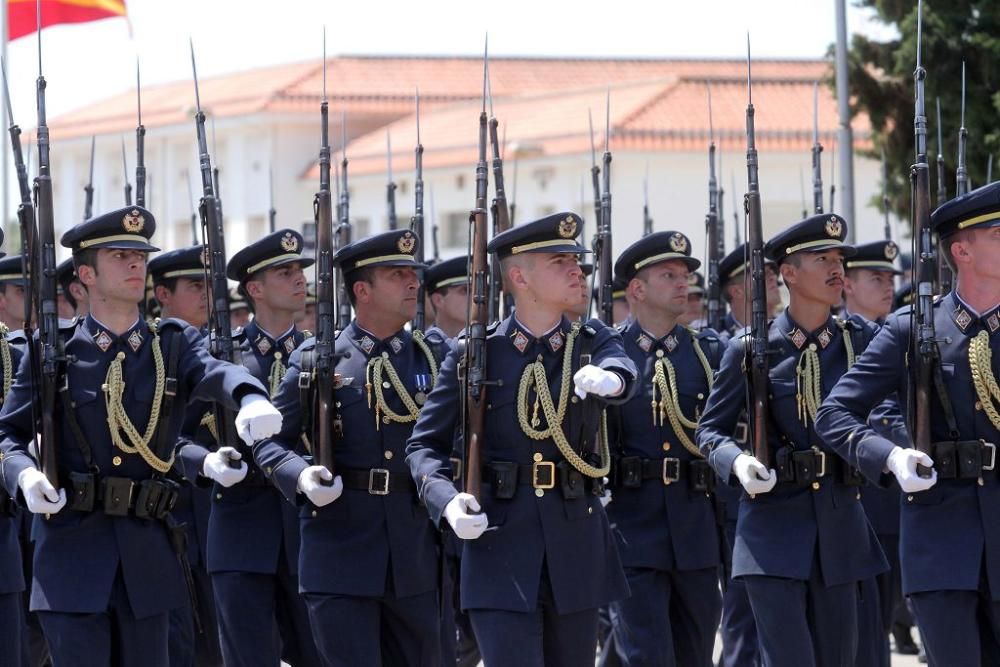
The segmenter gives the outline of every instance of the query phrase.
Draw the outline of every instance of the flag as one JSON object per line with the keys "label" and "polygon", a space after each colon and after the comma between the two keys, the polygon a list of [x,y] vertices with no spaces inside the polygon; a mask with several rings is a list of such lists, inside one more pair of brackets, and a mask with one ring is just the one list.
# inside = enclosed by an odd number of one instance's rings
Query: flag
{"label": "flag", "polygon": [[[125,0],[41,0],[41,28],[59,24],[87,22],[107,18],[126,17]],[[13,40],[37,31],[37,19],[36,0],[8,0],[8,39]]]}

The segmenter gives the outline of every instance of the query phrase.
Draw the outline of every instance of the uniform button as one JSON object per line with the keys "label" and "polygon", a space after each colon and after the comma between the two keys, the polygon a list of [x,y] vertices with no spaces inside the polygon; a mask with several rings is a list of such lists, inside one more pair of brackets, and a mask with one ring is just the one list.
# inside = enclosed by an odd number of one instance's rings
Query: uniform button
{"label": "uniform button", "polygon": [[540,498],[544,496],[544,490],[542,489],[535,489],[535,495]]}
{"label": "uniform button", "polygon": [[881,420],[883,425],[887,425],[889,424],[889,420],[886,418],[882,418],[882,420]]}
{"label": "uniform button", "polygon": [[861,499],[861,495],[859,491],[856,495],[856,500],[860,501]]}
{"label": "uniform button", "polygon": [[579,401],[578,397],[574,394],[571,398],[571,403],[575,404]]}
{"label": "uniform button", "polygon": [[270,475],[272,471],[272,467],[268,466],[265,469],[266,474]]}
{"label": "uniform button", "polygon": [[662,445],[662,449],[665,451],[669,451],[671,448],[671,446],[669,442],[664,442]]}
{"label": "uniform button", "polygon": [[382,385],[384,389],[388,389],[392,386],[391,385],[389,381],[383,381]]}
{"label": "uniform button", "polygon": [[704,399],[704,394],[702,393],[698,393],[697,395],[697,399],[700,400]]}
{"label": "uniform button", "polygon": [[907,502],[912,502],[914,498],[914,496],[912,495],[908,495],[907,498]]}
{"label": "uniform button", "polygon": [[981,411],[982,409],[982,404],[981,402],[977,400],[974,406],[976,411]]}
{"label": "uniform button", "polygon": [[313,510],[311,511],[311,515],[313,518],[317,517],[318,513],[317,510]]}
{"label": "uniform button", "polygon": [[593,509],[592,507],[588,507],[588,514],[593,514]]}
{"label": "uniform button", "polygon": [[814,491],[816,491],[820,489],[820,483],[815,481],[813,481],[811,486]]}
{"label": "uniform button", "polygon": [[533,456],[533,461],[538,462],[542,462],[543,458],[542,454],[536,452]]}
{"label": "uniform button", "polygon": [[221,493],[217,493],[215,497],[220,500],[222,499],[222,495]]}
{"label": "uniform button", "polygon": [[341,407],[341,402],[339,401],[338,400],[335,404],[336,407],[339,408]]}
{"label": "uniform button", "polygon": [[122,458],[119,456],[114,456],[112,460],[113,465],[116,466],[120,466],[122,463]]}
{"label": "uniform button", "polygon": [[390,450],[386,450],[384,453],[384,457],[388,460],[393,458],[393,452]]}

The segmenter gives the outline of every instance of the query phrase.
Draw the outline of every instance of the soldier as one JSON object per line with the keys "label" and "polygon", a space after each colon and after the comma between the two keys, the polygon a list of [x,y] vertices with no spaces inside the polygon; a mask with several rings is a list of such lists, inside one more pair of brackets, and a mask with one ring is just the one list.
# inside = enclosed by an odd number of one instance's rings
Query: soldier
{"label": "soldier", "polygon": [[[743,579],[731,578],[731,558],[735,544],[736,528],[739,511],[739,489],[729,484],[717,484],[715,491],[715,497],[724,520],[724,530],[727,562],[723,574],[724,579],[722,616],[719,629],[722,646],[719,667],[737,667],[758,665],[760,661],[756,627]],[[723,317],[723,330],[719,332],[723,341],[742,336],[750,320],[750,286],[749,260],[744,242],[721,260],[718,267],[721,294],[730,311]],[[768,312],[774,312],[781,304],[777,264],[765,258],[765,294]],[[741,446],[745,446],[749,432],[744,413],[738,423],[734,438]]]}
{"label": "soldier", "polygon": [[[215,481],[207,538],[207,567],[214,589],[223,657],[226,664],[253,665],[276,665],[281,658],[295,666],[319,664],[305,606],[299,593],[298,572],[299,531],[296,508],[286,503],[272,483],[268,469],[258,468],[233,447],[197,440],[197,435],[179,449],[185,478],[196,485]],[[286,371],[287,359],[305,337],[294,325],[295,314],[302,311],[306,296],[306,282],[303,270],[314,261],[299,254],[303,241],[300,233],[283,228],[238,251],[227,264],[227,277],[239,282],[239,290],[254,311],[254,319],[244,328],[234,332],[233,339],[241,364],[266,387],[273,398]],[[276,624],[281,643],[271,630]]]}
{"label": "soldier", "polygon": [[62,332],[68,361],[57,405],[43,407],[54,412],[59,483],[53,486],[38,468],[28,449],[33,436],[31,370],[23,361],[0,416],[3,483],[36,515],[32,608],[38,612],[55,664],[108,665],[114,658],[124,664],[167,665],[168,611],[183,604],[184,581],[165,521],[173,501],[174,485],[162,478],[173,462],[173,447],[189,399],[215,400],[238,412],[237,430],[247,442],[258,439],[280,428],[280,416],[268,402],[264,388],[245,371],[210,358],[195,330],[174,319],[150,326],[139,317],[137,305],[145,291],[146,253],[157,249],[148,243],[156,225],[151,213],[140,207],[129,207],[99,216],[73,227],[62,236],[61,244],[72,249],[77,273],[91,297],[92,313],[85,319],[68,323]]}
{"label": "soldier", "polygon": [[238,329],[247,325],[251,318],[251,310],[245,296],[241,294],[238,288],[232,288],[229,293],[230,324],[233,330]]}
{"label": "soldier", "polygon": [[314,425],[303,417],[302,406],[313,402],[301,396],[311,377],[302,372],[302,358],[315,347],[311,338],[292,357],[289,369],[275,400],[286,417],[282,432],[253,449],[258,466],[273,473],[274,485],[300,510],[301,540],[301,587],[324,665],[406,664],[436,667],[441,662],[438,596],[439,559],[436,534],[417,502],[416,489],[404,463],[404,446],[422,405],[437,379],[439,364],[448,347],[444,336],[409,332],[403,327],[415,316],[418,287],[417,237],[407,229],[382,233],[341,247],[332,260],[343,273],[357,318],[336,338],[336,355],[335,477],[324,466],[314,465],[295,451],[301,439],[310,440]]}
{"label": "soldier", "polygon": [[705,314],[704,311],[704,277],[698,272],[692,271],[689,275],[687,306],[685,313],[681,315],[678,322],[685,326],[694,326],[699,329],[703,326]]}
{"label": "soldier", "polygon": [[[933,213],[930,224],[941,240],[942,254],[955,273],[955,290],[935,301],[932,313],[938,357],[932,376],[929,420],[932,443],[930,455],[892,441],[872,428],[866,421],[868,407],[895,392],[905,401],[909,394],[907,363],[913,363],[911,340],[912,310],[909,306],[890,316],[867,351],[835,387],[817,415],[817,427],[831,445],[875,483],[885,485],[887,472],[892,472],[902,489],[900,547],[903,593],[910,597],[930,664],[972,666],[998,663],[997,642],[1000,626],[1000,527],[991,519],[994,508],[1000,507],[1000,489],[994,464],[996,444],[1000,439],[1000,421],[995,407],[997,366],[991,355],[1000,347],[998,305],[1000,301],[1000,183],[994,183],[943,204]],[[927,478],[917,473],[917,464],[934,468]]]}
{"label": "soldier", "polygon": [[[434,317],[435,326],[446,338],[455,338],[466,327],[466,312],[468,296],[468,259],[464,255],[433,264],[424,270],[424,281],[425,293],[428,297]],[[430,333],[431,327],[426,331]]]}
{"label": "soldier", "polygon": [[[188,558],[196,592],[196,606],[187,605],[170,611],[170,667],[222,665],[218,634],[218,627],[211,584],[206,568],[205,550],[211,497],[209,489],[184,483],[179,485],[177,502],[172,513],[176,520],[185,528]],[[197,245],[161,253],[148,262],[147,268],[162,318],[183,320],[199,331],[203,332],[208,320],[208,303],[204,259],[205,246]],[[187,421],[200,419],[205,410],[202,404],[191,404]],[[182,476],[182,468],[178,463],[170,473]],[[197,610],[200,622],[200,633],[194,619],[193,609]]]}
{"label": "soldier", "polygon": [[623,323],[629,318],[631,306],[626,288],[626,282],[622,277],[615,275],[613,282],[612,290],[613,308],[613,320],[616,325]]}
{"label": "soldier", "polygon": [[650,234],[628,247],[616,262],[615,273],[627,279],[635,300],[631,321],[620,329],[626,352],[639,370],[638,389],[625,405],[613,407],[614,495],[607,508],[632,596],[611,604],[615,643],[624,664],[710,666],[721,607],[718,579],[720,547],[711,492],[715,476],[692,440],[693,431],[710,389],[724,349],[715,331],[700,332],[679,323],[689,304],[689,278],[701,263],[690,256],[691,242],[680,232],[667,231]]}
{"label": "soldier", "polygon": [[[465,542],[462,557],[462,607],[469,612],[485,665],[580,665],[594,662],[598,607],[627,595],[627,588],[599,496],[608,465],[607,442],[593,443],[599,406],[627,401],[634,385],[636,369],[623,350],[619,333],[595,320],[571,324],[562,313],[586,299],[580,288],[581,271],[576,256],[586,252],[576,241],[582,222],[576,214],[560,213],[498,234],[487,246],[500,260],[505,289],[513,296],[516,311],[488,332],[485,376],[488,383],[481,499],[456,491],[451,481],[449,457],[460,412],[458,365],[463,353],[455,350],[443,364],[436,389],[428,399],[407,448],[407,461],[434,524],[446,521]],[[599,443],[601,457],[588,450]]]}
{"label": "soldier", "polygon": [[25,274],[21,255],[9,255],[0,260],[0,323],[4,324],[10,332],[24,327],[25,307]]}
{"label": "soldier", "polygon": [[591,295],[594,295],[594,301],[599,293],[599,286],[594,286],[592,290],[589,280],[594,272],[594,267],[593,263],[580,263],[581,276],[580,279],[580,288],[583,298],[579,303],[571,307],[567,308],[564,312],[565,317],[572,322],[576,321],[581,322],[586,321],[591,305]]}
{"label": "soldier", "polygon": [[747,343],[744,336],[730,342],[696,434],[699,445],[724,483],[736,479],[743,487],[733,555],[733,577],[743,577],[755,618],[762,661],[768,665],[853,665],[857,648],[857,583],[887,569],[887,565],[860,504],[859,475],[832,452],[814,430],[815,411],[824,393],[829,391],[869,340],[872,332],[856,323],[831,317],[830,308],[840,302],[844,274],[843,259],[854,251],[843,243],[847,223],[837,214],[815,215],[782,231],[765,245],[765,255],[777,264],[790,293],[789,307],[770,324],[768,332],[768,440],[773,460],[759,461],[733,438],[745,404],[745,371]]}

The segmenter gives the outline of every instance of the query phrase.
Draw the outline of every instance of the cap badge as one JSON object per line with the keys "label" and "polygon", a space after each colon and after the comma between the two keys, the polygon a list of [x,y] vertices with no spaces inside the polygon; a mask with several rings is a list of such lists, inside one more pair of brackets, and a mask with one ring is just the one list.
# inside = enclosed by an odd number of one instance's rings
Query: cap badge
{"label": "cap badge", "polygon": [[669,246],[674,252],[687,254],[688,250],[688,243],[686,238],[680,232],[676,232],[669,238]]}
{"label": "cap badge", "polygon": [[841,235],[843,230],[843,226],[839,219],[835,217],[831,217],[825,224],[825,232],[831,237],[839,238]]}
{"label": "cap badge", "polygon": [[134,209],[124,216],[122,223],[125,230],[130,233],[140,233],[144,227],[144,217],[138,209]]}
{"label": "cap badge", "polygon": [[573,216],[568,216],[560,221],[558,227],[558,233],[561,238],[574,238],[577,234],[577,223]]}
{"label": "cap badge", "polygon": [[400,252],[404,254],[413,254],[416,244],[416,237],[410,232],[408,231],[398,238],[397,245]]}
{"label": "cap badge", "polygon": [[885,247],[884,254],[887,260],[892,261],[897,257],[898,253],[898,248],[893,242],[888,242]]}
{"label": "cap badge", "polygon": [[297,238],[290,232],[286,232],[280,240],[280,244],[282,249],[289,253],[298,251],[299,243]]}

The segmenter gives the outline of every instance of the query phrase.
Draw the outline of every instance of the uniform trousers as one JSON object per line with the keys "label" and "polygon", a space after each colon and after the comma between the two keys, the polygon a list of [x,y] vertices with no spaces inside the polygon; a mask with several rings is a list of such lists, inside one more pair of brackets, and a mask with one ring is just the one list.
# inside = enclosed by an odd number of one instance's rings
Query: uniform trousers
{"label": "uniform trousers", "polygon": [[949,590],[913,593],[910,597],[923,645],[930,665],[937,667],[949,667],[953,665],[964,667],[991,667],[1000,664],[1000,602],[991,600],[985,574],[985,568],[981,568],[980,586],[978,591]]}
{"label": "uniform trousers", "polygon": [[594,664],[596,652],[598,608],[563,614],[557,612],[545,564],[540,584],[536,608],[529,612],[489,609],[470,609],[469,614],[485,667],[505,667],[513,665],[520,667],[575,667]]}
{"label": "uniform trousers", "polygon": [[442,664],[440,646],[441,637],[438,596],[437,590],[399,599],[388,591],[384,597],[376,598],[328,594],[306,593],[304,597],[313,631],[323,664],[332,667],[356,667],[362,665],[381,665],[385,667],[438,667]]}
{"label": "uniform trousers", "polygon": [[[281,659],[295,667],[321,664],[310,630],[309,617],[298,589],[297,577],[289,572],[282,556],[277,574],[268,574],[241,572],[218,572],[210,575],[215,596],[220,642],[224,664],[245,667],[275,667]],[[277,638],[274,630],[276,624],[278,629]]]}
{"label": "uniform trousers", "polygon": [[31,664],[25,634],[25,615],[23,594],[19,592],[12,593],[0,594],[0,648],[0,653],[13,664],[27,666]]}
{"label": "uniform trousers", "polygon": [[858,622],[857,581],[828,587],[821,579],[818,559],[814,558],[809,581],[760,575],[743,576],[756,624],[763,667],[854,667],[857,650],[858,634]]}
{"label": "uniform trousers", "polygon": [[108,610],[96,613],[78,613],[39,611],[38,616],[50,650],[53,667],[107,667],[111,665],[141,665],[145,667],[168,667],[168,647],[169,613],[166,611],[143,618],[136,618],[130,605],[120,569],[113,583]]}
{"label": "uniform trousers", "polygon": [[[721,623],[719,630],[722,648],[718,667],[757,667],[760,663],[756,625],[748,597],[744,580],[729,578],[723,594]],[[736,520],[727,520],[724,531],[730,555],[732,554],[735,538]]]}
{"label": "uniform trousers", "polygon": [[198,609],[201,631],[196,627],[194,615],[191,605],[186,605],[170,612],[169,657],[170,667],[220,667],[223,663],[219,639],[218,622],[210,577],[203,567],[192,566],[191,571],[196,591]]}
{"label": "uniform trousers", "polygon": [[722,603],[718,583],[718,568],[713,568],[685,571],[665,571],[646,568],[626,568],[625,572],[632,596],[611,605],[611,616],[617,650],[624,664],[631,666],[644,665],[660,667],[711,667],[715,637],[715,631],[719,623]]}

